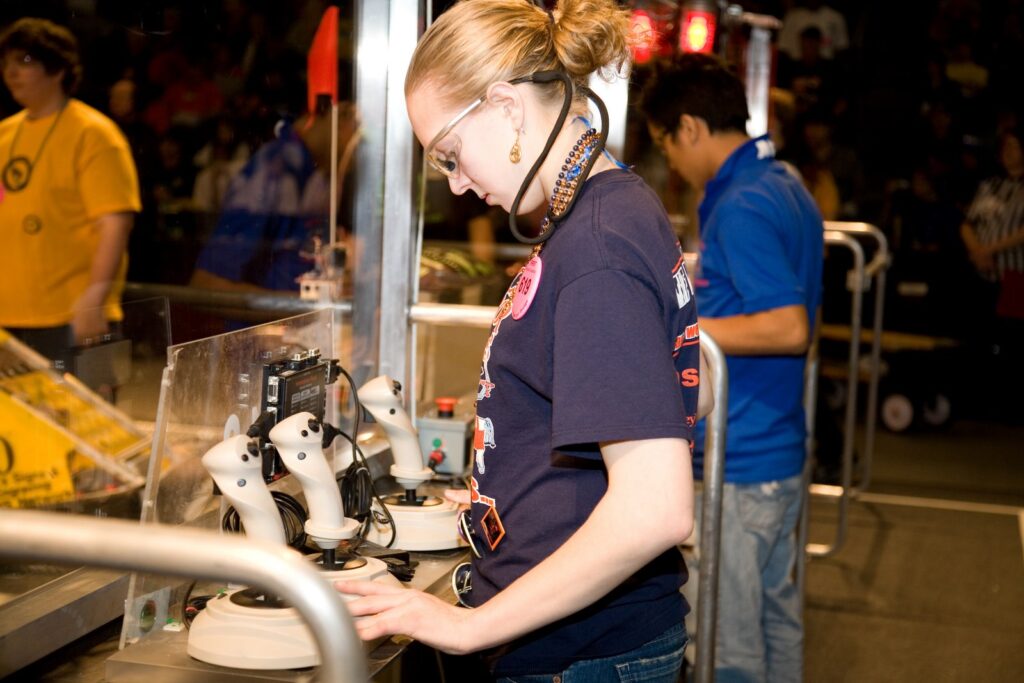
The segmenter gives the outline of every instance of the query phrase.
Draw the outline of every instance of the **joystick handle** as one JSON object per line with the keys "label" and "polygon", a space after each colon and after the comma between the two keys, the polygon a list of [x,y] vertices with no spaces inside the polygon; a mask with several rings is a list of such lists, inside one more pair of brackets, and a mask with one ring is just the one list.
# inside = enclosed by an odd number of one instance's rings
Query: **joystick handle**
{"label": "joystick handle", "polygon": [[284,545],[286,541],[283,525],[278,508],[263,479],[259,448],[244,435],[234,435],[215,445],[202,456],[202,463],[217,485],[223,495],[237,511],[247,536],[270,541]]}
{"label": "joystick handle", "polygon": [[297,478],[304,492],[309,512],[309,518],[305,525],[305,530],[322,549],[336,548],[341,540],[352,538],[358,530],[358,522],[344,517],[343,506],[335,476],[323,453],[322,441],[324,427],[310,412],[300,412],[282,420],[270,430],[269,437],[289,471]]}
{"label": "joystick handle", "polygon": [[421,483],[432,479],[434,472],[425,465],[416,430],[403,406],[399,384],[385,374],[368,381],[358,390],[359,400],[363,406],[382,427],[391,446],[394,462],[390,472],[402,487],[408,490],[414,489]]}

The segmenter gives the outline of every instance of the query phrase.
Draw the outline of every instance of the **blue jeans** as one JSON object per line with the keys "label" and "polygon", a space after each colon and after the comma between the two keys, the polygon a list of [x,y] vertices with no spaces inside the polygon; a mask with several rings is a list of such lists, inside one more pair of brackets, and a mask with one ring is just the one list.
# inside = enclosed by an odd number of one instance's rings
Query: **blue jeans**
{"label": "blue jeans", "polygon": [[628,683],[636,682],[655,683],[676,683],[679,678],[687,637],[685,627],[680,624],[672,627],[654,639],[629,652],[611,657],[578,661],[563,671],[549,674],[536,674],[497,679],[497,683]]}
{"label": "blue jeans", "polygon": [[[724,484],[716,640],[715,683],[797,683],[803,679],[803,630],[799,596],[793,573],[798,550],[796,532],[803,496],[802,477],[798,475],[784,480],[749,484]],[[697,567],[692,567],[687,597],[696,592]]]}

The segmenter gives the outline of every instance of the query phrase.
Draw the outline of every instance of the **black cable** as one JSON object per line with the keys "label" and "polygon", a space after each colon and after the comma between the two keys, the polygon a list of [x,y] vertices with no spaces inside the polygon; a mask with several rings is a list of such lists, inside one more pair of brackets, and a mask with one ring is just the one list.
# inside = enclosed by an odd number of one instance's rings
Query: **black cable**
{"label": "black cable", "polygon": [[518,230],[517,221],[518,209],[520,202],[548,156],[567,118],[574,96],[574,89],[580,92],[597,106],[601,120],[601,129],[598,136],[598,142],[577,178],[578,188],[582,188],[596,162],[605,150],[609,129],[607,108],[599,96],[584,85],[575,86],[570,76],[562,70],[536,72],[532,75],[512,80],[510,83],[528,82],[539,83],[549,83],[560,79],[564,89],[562,106],[559,115],[540,155],[528,172],[517,194],[509,211],[509,228],[517,241],[531,245],[541,244],[550,238],[558,224],[568,216],[580,191],[573,193],[565,209],[557,216],[552,213],[552,207],[549,206],[545,215],[549,222],[549,229],[533,237],[527,237]]}
{"label": "black cable", "polygon": [[[278,508],[284,528],[287,546],[300,550],[306,546],[306,535],[304,527],[307,517],[305,509],[295,498],[286,493],[279,491],[272,491],[271,494]],[[221,525],[223,530],[239,534],[243,529],[238,512],[234,507],[229,507],[223,516]]]}
{"label": "black cable", "polygon": [[191,622],[194,620],[199,611],[205,608],[208,601],[214,597],[213,595],[206,595],[191,597],[191,594],[197,583],[194,579],[185,591],[181,606],[181,619],[186,629],[190,629]]}
{"label": "black cable", "polygon": [[379,522],[390,526],[391,532],[389,541],[385,547],[391,548],[397,536],[396,526],[392,515],[381,499],[374,486],[367,461],[356,441],[358,437],[363,407],[358,397],[358,392],[353,378],[343,367],[339,366],[340,373],[344,375],[351,389],[355,415],[353,428],[351,436],[342,431],[340,435],[348,439],[352,446],[352,459],[353,463],[359,462],[364,469],[369,480],[369,491],[383,514],[374,512],[370,506],[369,514],[360,530],[359,536],[360,540],[356,547],[364,541],[372,523],[371,516]]}

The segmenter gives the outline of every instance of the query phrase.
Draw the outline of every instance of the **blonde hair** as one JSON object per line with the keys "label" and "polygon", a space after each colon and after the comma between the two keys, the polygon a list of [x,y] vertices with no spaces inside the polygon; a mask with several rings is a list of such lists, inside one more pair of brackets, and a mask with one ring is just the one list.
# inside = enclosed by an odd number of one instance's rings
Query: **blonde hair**
{"label": "blonde hair", "polygon": [[[592,72],[611,67],[617,70],[630,58],[629,12],[619,8],[614,0],[559,0],[551,14],[527,0],[460,0],[429,27],[417,45],[406,76],[405,89],[406,96],[428,81],[436,96],[447,105],[458,105],[482,96],[491,83],[510,80],[546,70],[564,70],[577,85],[585,85]],[[561,99],[561,87],[556,83],[546,87],[549,97]]]}

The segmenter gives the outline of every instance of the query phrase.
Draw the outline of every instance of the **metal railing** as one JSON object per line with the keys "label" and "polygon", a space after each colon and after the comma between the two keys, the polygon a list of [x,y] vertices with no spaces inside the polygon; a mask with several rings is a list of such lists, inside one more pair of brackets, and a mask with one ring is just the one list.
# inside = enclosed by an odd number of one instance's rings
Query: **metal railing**
{"label": "metal railing", "polygon": [[369,680],[361,642],[342,598],[309,561],[292,549],[247,538],[236,538],[201,530],[34,511],[0,510],[0,557],[25,560],[80,564],[117,569],[143,571],[220,581],[237,581],[274,592],[296,608],[305,619],[317,643],[322,661],[318,674],[319,680],[334,683],[355,683]]}
{"label": "metal railing", "polygon": [[[807,543],[809,503],[805,503],[800,528],[800,544],[810,556],[825,557],[835,554],[844,543],[848,524],[848,506],[850,498],[867,489],[871,481],[875,435],[877,423],[881,341],[884,312],[885,276],[891,260],[887,239],[877,227],[866,223],[827,221],[825,225],[825,244],[850,249],[854,262],[847,278],[847,287],[851,293],[851,313],[841,474],[839,486],[812,484],[810,466],[805,471],[805,480],[810,494],[837,500],[838,512],[835,540],[830,544]],[[854,485],[854,461],[856,449],[856,424],[862,338],[863,293],[873,287],[875,292],[870,340],[871,347],[867,372],[868,389],[863,447],[861,451],[859,478]],[[805,387],[805,410],[810,404],[812,412],[817,395],[817,368],[821,366],[815,348],[814,358],[808,360],[815,366],[814,376]],[[875,249],[870,262],[866,262],[864,251],[858,238],[866,238],[874,242]],[[798,584],[802,596],[803,584],[802,567],[798,567]]]}
{"label": "metal railing", "polygon": [[[863,278],[859,283],[864,290],[874,287],[875,293],[871,334],[870,363],[868,369],[868,389],[863,448],[861,453],[859,477],[854,492],[868,490],[871,481],[875,436],[878,414],[878,400],[881,342],[883,328],[886,274],[891,262],[888,240],[880,229],[868,223],[828,221],[824,224],[826,229],[855,237],[871,239],[875,244],[875,250],[870,261],[865,264]],[[860,338],[851,336],[851,343],[861,343]]]}
{"label": "metal railing", "polygon": [[701,331],[701,353],[705,354],[714,392],[715,407],[708,416],[705,444],[703,494],[700,533],[700,548],[698,590],[695,677],[696,683],[711,683],[714,679],[718,591],[718,582],[725,452],[728,405],[728,371],[724,354],[709,333]]}
{"label": "metal railing", "polygon": [[351,300],[328,302],[301,299],[296,294],[239,292],[199,288],[190,286],[128,282],[125,286],[125,294],[134,299],[162,297],[176,303],[189,304],[217,309],[260,311],[292,315],[328,308],[341,313],[350,314],[354,308]]}
{"label": "metal railing", "polygon": [[824,234],[825,245],[846,248],[851,252],[854,261],[850,288],[852,292],[851,319],[851,342],[849,346],[847,388],[844,422],[844,436],[841,460],[841,477],[839,487],[828,487],[829,494],[837,500],[838,518],[834,541],[830,544],[807,543],[807,524],[802,525],[799,542],[809,555],[822,558],[834,554],[845,542],[848,507],[852,484],[857,403],[858,378],[860,351],[860,337],[865,266],[864,249],[853,237],[838,231],[826,230]]}

